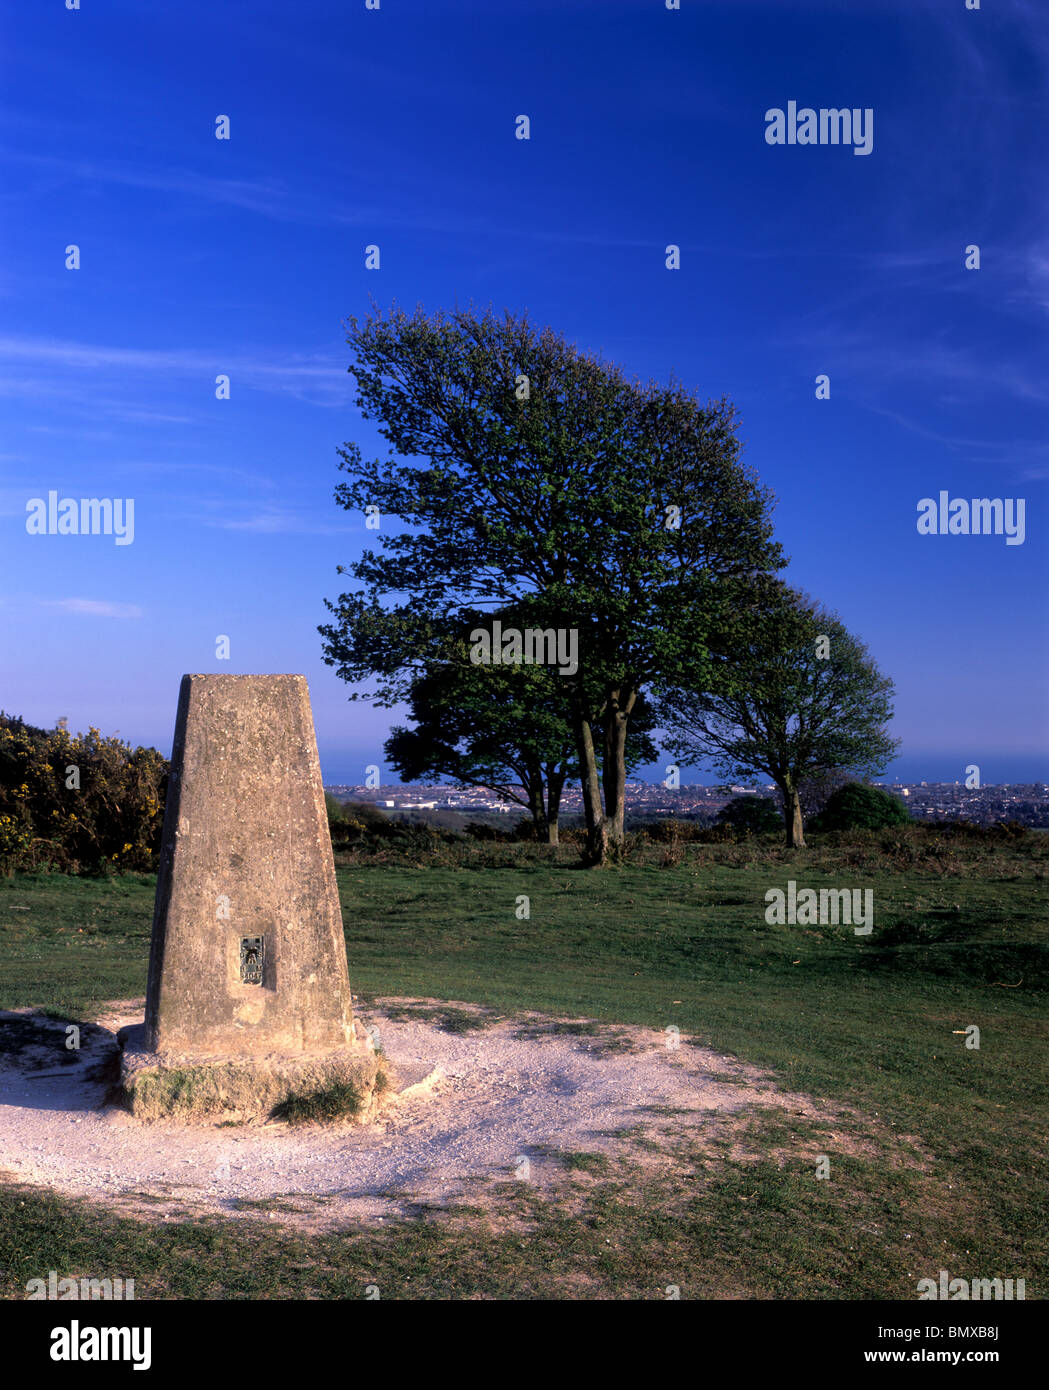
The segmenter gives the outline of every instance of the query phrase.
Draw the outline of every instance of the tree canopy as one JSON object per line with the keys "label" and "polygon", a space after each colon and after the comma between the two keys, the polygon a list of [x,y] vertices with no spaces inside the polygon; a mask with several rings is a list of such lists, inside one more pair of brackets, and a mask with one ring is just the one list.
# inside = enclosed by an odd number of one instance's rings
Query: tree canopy
{"label": "tree canopy", "polygon": [[[403,778],[452,777],[458,784],[485,787],[529,810],[538,834],[557,844],[559,808],[565,784],[579,775],[571,717],[571,702],[564,678],[545,665],[504,664],[487,666],[460,659],[436,661],[410,684],[409,701],[414,728],[395,727],[384,748],[389,762]],[[647,734],[653,724],[650,711],[643,704],[635,713],[627,743],[626,770],[655,759],[658,753]]]}
{"label": "tree canopy", "polygon": [[658,716],[669,734],[669,747],[684,760],[712,756],[722,775],[736,779],[765,775],[780,789],[788,845],[804,844],[803,816],[798,788],[834,768],[868,775],[881,771],[898,746],[885,727],[892,714],[892,682],[881,674],[863,643],[846,629],[840,619],[776,580],[756,584],[752,600],[741,617],[746,638],[717,648],[714,674],[703,684],[664,690]]}
{"label": "tree canopy", "polygon": [[465,309],[427,316],[420,307],[412,315],[396,309],[347,323],[359,407],[393,447],[387,459],[366,461],[352,442],[340,450],[340,465],[351,477],[335,489],[340,506],[397,520],[404,529],[378,534],[379,547],[344,569],[361,587],[326,603],[335,620],[322,627],[325,659],[348,682],[380,678],[373,697],[388,704],[407,697],[413,679],[460,631],[465,610],[511,608],[529,623],[578,634],[579,672],[567,681],[591,855],[598,862],[622,843],[627,731],[640,694],[653,681],[703,680],[712,641],[730,642],[742,594],[756,573],[770,573],[784,564],[768,515],[771,498],[741,462],[735,410],[726,399],[700,404],[678,382],[642,384],[523,318]]}

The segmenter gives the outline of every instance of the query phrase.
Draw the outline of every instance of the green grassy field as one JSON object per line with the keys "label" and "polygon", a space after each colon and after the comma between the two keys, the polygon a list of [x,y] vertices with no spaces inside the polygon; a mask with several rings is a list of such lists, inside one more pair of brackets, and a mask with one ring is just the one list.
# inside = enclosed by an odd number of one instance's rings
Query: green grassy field
{"label": "green grassy field", "polygon": [[[1028,1297],[1044,1297],[1049,1284],[1043,1145],[1047,1113],[1045,996],[1049,978],[1048,837],[1034,836],[1022,846],[906,856],[874,845],[826,845],[794,854],[736,846],[688,847],[677,864],[652,856],[612,871],[580,872],[570,854],[530,849],[472,866],[355,863],[338,870],[353,987],[357,994],[424,996],[666,1028],[774,1071],[781,1085],[847,1108],[852,1142],[838,1153],[825,1126],[801,1118],[787,1126],[782,1111],[756,1111],[706,1147],[673,1132],[658,1141],[674,1152],[673,1175],[654,1189],[639,1166],[652,1135],[639,1129],[610,1163],[564,1154],[566,1194],[545,1198],[517,1182],[495,1186],[506,1220],[492,1221],[476,1210],[424,1211],[389,1228],[301,1238],[264,1223],[196,1221],[154,1227],[13,1185],[0,1185],[0,1277],[4,1295],[15,1298],[41,1269],[134,1269],[139,1297],[361,1297],[372,1282],[388,1297],[663,1297],[667,1285],[680,1285],[682,1297],[915,1298],[916,1280],[944,1268],[963,1277],[1025,1277]],[[103,1001],[144,994],[153,888],[149,875],[95,881],[25,874],[0,882],[0,1002],[86,1019]],[[875,931],[858,938],[849,927],[768,926],[764,893],[790,879],[804,886],[872,887]],[[833,1180],[815,1181],[812,1153],[832,1153]],[[980,1050],[969,1050],[958,1031],[975,1023],[981,1030]],[[527,921],[514,915],[520,894],[530,898]]]}

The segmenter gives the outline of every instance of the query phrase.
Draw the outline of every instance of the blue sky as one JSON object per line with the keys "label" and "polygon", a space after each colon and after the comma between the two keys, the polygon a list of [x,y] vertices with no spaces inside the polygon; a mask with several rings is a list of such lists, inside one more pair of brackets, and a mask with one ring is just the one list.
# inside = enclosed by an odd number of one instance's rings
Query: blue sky
{"label": "blue sky", "polygon": [[[0,705],[41,725],[60,716],[169,751],[179,679],[187,671],[301,671],[309,677],[325,780],[358,783],[381,754],[391,714],[347,701],[345,687],[322,661],[317,626],[371,532],[333,502],[337,446],[350,439],[378,452],[377,435],[354,411],[342,319],[376,301],[435,309],[472,300],[528,313],[643,378],[677,375],[704,397],[728,394],[740,408],[746,459],[778,497],[774,518],[793,582],[836,610],[895,681],[901,755],[890,776],[955,780],[974,762],[987,782],[1048,778],[1046,486],[1049,475],[1049,182],[1045,160],[1049,13],[1038,1],[864,0],[781,3],[639,0],[383,0],[377,12],[354,0],[144,6],[137,0],[82,0],[78,12],[41,0],[3,15],[0,522]],[[874,110],[874,149],[766,144],[765,111],[788,104]],[[1026,537],[917,535],[917,502],[939,494],[1026,499]],[[61,496],[135,499],[135,537],[27,535],[26,502],[53,490]],[[530,116],[531,140],[515,140],[515,116]],[[381,269],[366,270],[364,247],[380,245]],[[665,269],[667,244],[681,246],[681,269]],[[969,244],[981,247],[981,269],[964,269]],[[217,635],[230,636],[230,661],[215,659]],[[230,375],[230,399],[214,398],[218,374]],[[830,399],[815,399],[819,373],[830,375]],[[230,140],[214,138],[218,115],[230,117]],[[80,246],[80,270],[64,266],[70,244]]]}

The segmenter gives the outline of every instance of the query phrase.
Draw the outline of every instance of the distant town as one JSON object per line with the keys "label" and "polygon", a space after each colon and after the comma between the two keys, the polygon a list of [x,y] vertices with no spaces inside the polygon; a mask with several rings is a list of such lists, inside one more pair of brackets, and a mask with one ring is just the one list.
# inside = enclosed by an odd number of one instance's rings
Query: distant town
{"label": "distant town", "polygon": [[[933,821],[964,821],[982,825],[1011,820],[1027,826],[1049,828],[1049,783],[1000,784],[971,788],[962,783],[910,782],[873,784],[902,798],[914,819]],[[365,802],[396,816],[428,812],[454,812],[466,817],[519,816],[527,814],[522,806],[487,789],[437,785],[398,784],[375,787],[334,784],[324,789],[339,801]],[[757,787],[687,784],[671,790],[662,784],[631,781],[626,786],[627,816],[635,822],[663,817],[713,822],[724,805],[738,795],[778,797],[771,784]],[[579,787],[564,789],[559,812],[564,820],[582,815],[583,805]]]}

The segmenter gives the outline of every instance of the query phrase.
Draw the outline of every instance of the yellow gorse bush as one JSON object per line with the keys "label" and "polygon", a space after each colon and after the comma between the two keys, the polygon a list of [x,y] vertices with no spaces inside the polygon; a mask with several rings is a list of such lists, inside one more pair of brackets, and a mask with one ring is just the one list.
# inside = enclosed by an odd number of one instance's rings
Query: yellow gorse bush
{"label": "yellow gorse bush", "polygon": [[155,748],[134,747],[116,737],[104,737],[96,727],[73,737],[63,725],[51,730],[38,729],[0,711],[0,872],[48,864],[67,871],[97,871],[119,861],[123,870],[148,870],[154,867],[160,838],[168,764]]}

